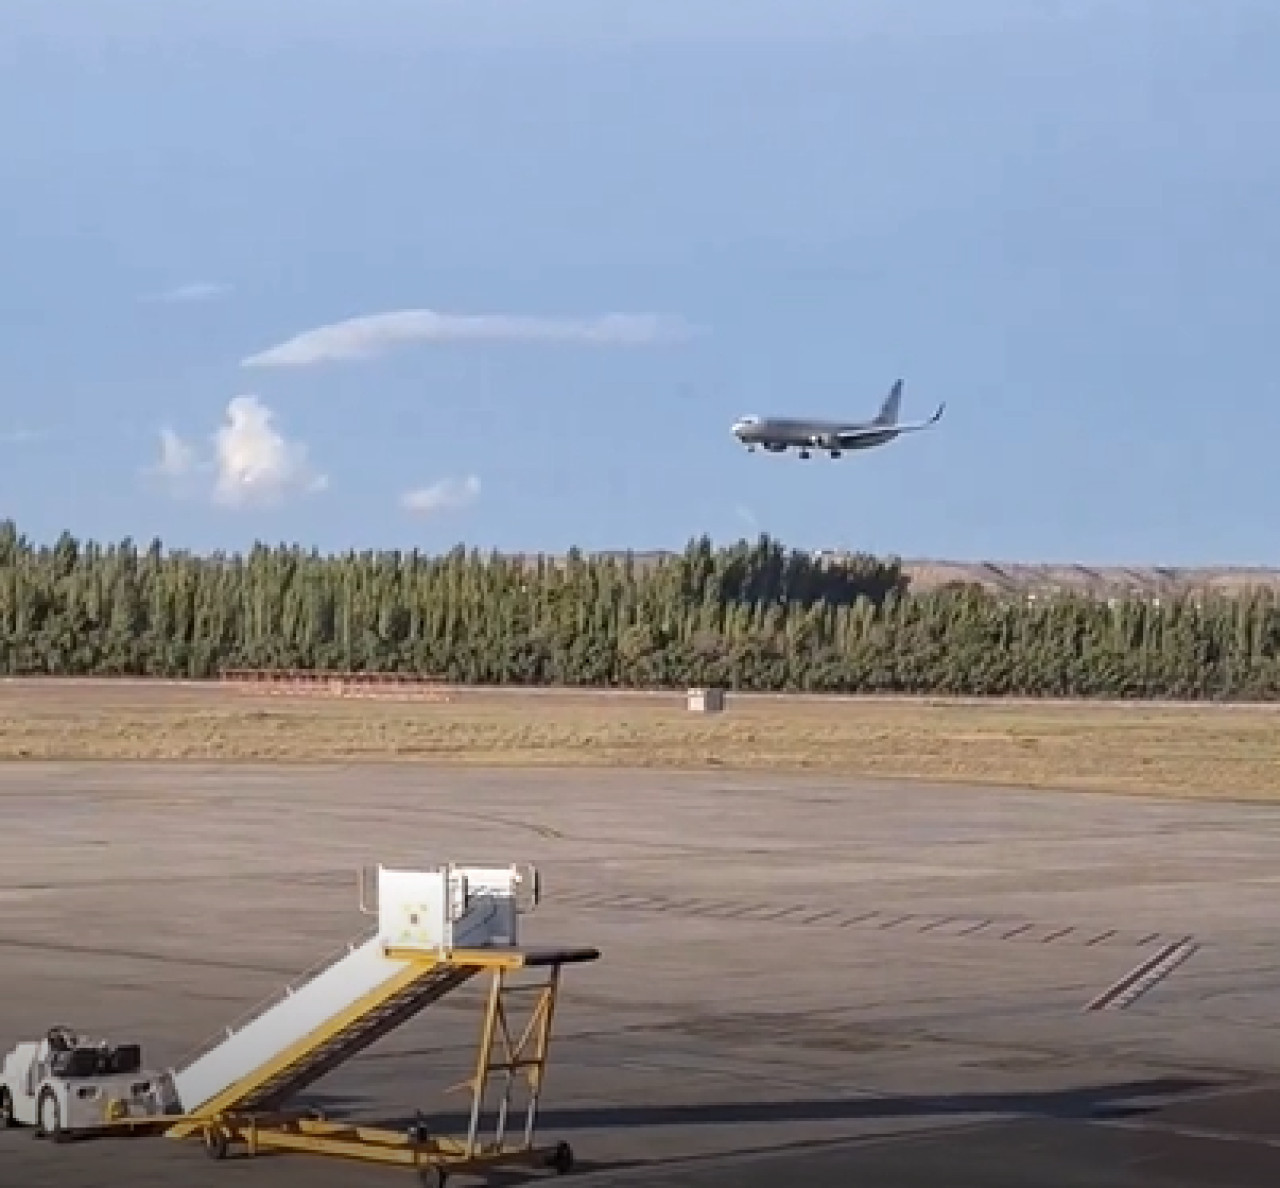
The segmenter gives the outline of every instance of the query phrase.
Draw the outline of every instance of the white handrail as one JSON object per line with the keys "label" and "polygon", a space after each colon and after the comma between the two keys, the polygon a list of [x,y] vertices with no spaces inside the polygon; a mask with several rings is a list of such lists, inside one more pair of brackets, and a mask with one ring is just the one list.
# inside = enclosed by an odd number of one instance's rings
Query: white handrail
{"label": "white handrail", "polygon": [[[378,884],[376,867],[362,867],[357,870],[358,909],[362,915],[375,917],[378,913],[377,892]],[[371,884],[373,888],[373,896],[366,896],[366,890]],[[375,877],[371,879],[368,877],[371,873]]]}

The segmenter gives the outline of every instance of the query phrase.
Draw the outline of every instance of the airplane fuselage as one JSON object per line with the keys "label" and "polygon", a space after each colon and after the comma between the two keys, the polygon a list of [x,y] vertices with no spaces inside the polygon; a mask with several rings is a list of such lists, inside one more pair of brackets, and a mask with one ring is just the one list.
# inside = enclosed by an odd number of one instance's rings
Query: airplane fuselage
{"label": "airplane fuselage", "polygon": [[[810,449],[825,449],[837,456],[844,451],[867,449],[887,443],[898,436],[898,430],[891,428],[875,431],[877,427],[871,423],[857,425],[829,421],[783,418],[764,418],[749,422],[739,422],[733,429],[734,436],[749,449],[759,447],[769,452],[782,453],[789,449],[797,449],[805,456]],[[859,431],[851,434],[851,428]]]}

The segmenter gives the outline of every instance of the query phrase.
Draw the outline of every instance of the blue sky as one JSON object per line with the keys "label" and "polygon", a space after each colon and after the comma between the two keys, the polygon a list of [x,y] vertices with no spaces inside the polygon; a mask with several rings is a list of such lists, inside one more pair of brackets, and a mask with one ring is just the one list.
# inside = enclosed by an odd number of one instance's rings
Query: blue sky
{"label": "blue sky", "polygon": [[[322,547],[653,548],[768,531],[790,544],[949,558],[1169,564],[1280,564],[1280,400],[1272,330],[1280,303],[1280,7],[1271,0],[774,0],[360,0],[181,2],[177,0],[4,0],[0,55],[0,509],[34,536],[150,537],[201,550],[284,540]],[[744,453],[728,432],[738,414],[870,415],[899,375],[909,419],[948,403],[939,429],[837,461]]]}

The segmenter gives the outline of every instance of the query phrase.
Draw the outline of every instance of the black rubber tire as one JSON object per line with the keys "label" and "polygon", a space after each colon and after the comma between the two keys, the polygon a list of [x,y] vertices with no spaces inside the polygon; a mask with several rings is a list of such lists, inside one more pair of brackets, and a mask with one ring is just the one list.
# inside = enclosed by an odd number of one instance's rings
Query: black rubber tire
{"label": "black rubber tire", "polygon": [[18,1123],[14,1115],[14,1107],[9,1089],[5,1086],[0,1086],[0,1129],[17,1129]]}
{"label": "black rubber tire", "polygon": [[420,1166],[418,1177],[422,1188],[445,1188],[448,1177],[444,1168],[437,1164],[428,1163]]}
{"label": "black rubber tire", "polygon": [[[40,1136],[56,1143],[64,1142],[69,1137],[67,1131],[63,1127],[56,1095],[47,1087],[41,1091],[37,1103],[37,1131]],[[52,1108],[53,1128],[49,1129],[45,1127],[46,1103]]]}
{"label": "black rubber tire", "polygon": [[550,1161],[550,1166],[560,1175],[567,1174],[573,1170],[575,1160],[573,1150],[568,1142],[561,1141],[556,1147]]}

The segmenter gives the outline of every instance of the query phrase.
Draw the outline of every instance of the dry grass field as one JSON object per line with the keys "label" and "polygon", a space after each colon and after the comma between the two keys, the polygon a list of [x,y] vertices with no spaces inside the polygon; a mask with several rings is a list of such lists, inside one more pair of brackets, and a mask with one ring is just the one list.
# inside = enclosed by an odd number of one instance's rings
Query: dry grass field
{"label": "dry grass field", "polygon": [[0,681],[0,760],[422,761],[504,765],[592,765],[714,770],[815,771],[909,779],[1209,796],[1280,797],[1280,708],[932,702],[906,700],[730,697],[724,714],[688,713],[682,696],[454,690],[447,702],[265,696],[224,686],[169,685],[158,682]]}

